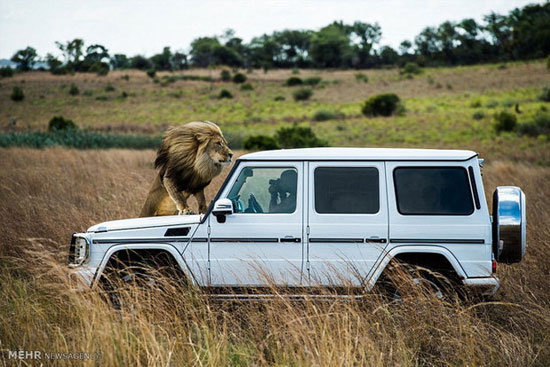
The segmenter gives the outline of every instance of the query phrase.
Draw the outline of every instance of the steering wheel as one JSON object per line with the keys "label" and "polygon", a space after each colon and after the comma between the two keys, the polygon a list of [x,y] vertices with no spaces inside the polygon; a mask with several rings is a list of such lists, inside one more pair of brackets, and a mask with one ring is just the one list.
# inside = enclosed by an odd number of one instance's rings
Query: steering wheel
{"label": "steering wheel", "polygon": [[255,197],[253,193],[250,193],[249,199],[248,202],[249,206],[247,210],[248,211],[255,213],[262,213],[264,212],[263,209]]}

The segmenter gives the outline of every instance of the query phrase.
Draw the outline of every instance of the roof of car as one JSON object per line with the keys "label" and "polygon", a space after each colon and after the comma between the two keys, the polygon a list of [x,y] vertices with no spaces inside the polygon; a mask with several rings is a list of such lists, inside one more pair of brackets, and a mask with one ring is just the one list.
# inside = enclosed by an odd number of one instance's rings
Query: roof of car
{"label": "roof of car", "polygon": [[381,148],[340,148],[332,147],[330,148],[313,148],[289,149],[262,151],[243,155],[238,159],[243,160],[344,160],[405,160],[409,161],[413,160],[436,161],[462,161],[467,160],[477,155],[477,153],[467,150],[450,150],[428,149]]}

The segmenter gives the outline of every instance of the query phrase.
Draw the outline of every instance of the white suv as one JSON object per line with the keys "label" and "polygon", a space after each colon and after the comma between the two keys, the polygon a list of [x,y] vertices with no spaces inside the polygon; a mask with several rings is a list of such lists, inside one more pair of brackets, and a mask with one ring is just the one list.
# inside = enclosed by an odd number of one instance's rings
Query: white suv
{"label": "white suv", "polygon": [[373,287],[392,259],[430,269],[455,279],[465,286],[491,295],[499,288],[499,281],[495,276],[496,262],[512,263],[521,261],[525,253],[525,195],[518,187],[498,187],[493,196],[493,217],[489,213],[482,182],[481,161],[473,151],[442,150],[342,148],[311,148],[260,152],[244,155],[236,162],[206,214],[199,215],[141,218],[104,222],[72,236],[69,260],[74,272],[92,287],[100,282],[106,268],[152,259],[172,264],[190,282],[207,290],[278,285],[295,289],[312,286],[357,287],[368,290]]}

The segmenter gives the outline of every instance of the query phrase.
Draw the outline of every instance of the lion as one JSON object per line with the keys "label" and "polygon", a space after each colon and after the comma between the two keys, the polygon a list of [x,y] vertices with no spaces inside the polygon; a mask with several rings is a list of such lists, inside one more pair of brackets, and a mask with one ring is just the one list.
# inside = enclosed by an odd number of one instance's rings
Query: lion
{"label": "lion", "polygon": [[152,185],[139,217],[143,217],[182,214],[194,214],[186,200],[192,195],[197,199],[200,213],[205,213],[207,209],[204,189],[211,181],[215,177],[220,174],[223,165],[230,166],[233,154],[219,127],[211,122],[206,121],[202,122],[191,122],[181,126],[169,129],[164,136],[155,161],[155,168],[159,170]]}

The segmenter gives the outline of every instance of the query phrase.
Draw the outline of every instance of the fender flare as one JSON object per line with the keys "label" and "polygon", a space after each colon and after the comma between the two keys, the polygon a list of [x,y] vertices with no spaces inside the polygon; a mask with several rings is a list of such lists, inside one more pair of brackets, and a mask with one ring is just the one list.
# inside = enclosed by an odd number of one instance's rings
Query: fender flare
{"label": "fender flare", "polygon": [[384,253],[374,266],[373,271],[367,280],[366,285],[367,289],[370,290],[374,287],[378,279],[392,259],[401,254],[416,253],[425,253],[436,254],[444,256],[451,265],[457,274],[462,279],[466,279],[468,276],[454,255],[446,248],[442,246],[436,246],[432,245],[428,246],[415,246],[403,245],[401,246],[396,246]]}
{"label": "fender flare", "polygon": [[193,284],[195,284],[195,279],[179,251],[173,245],[160,243],[156,244],[146,243],[148,244],[124,244],[112,245],[104,254],[99,266],[98,266],[92,282],[92,288],[98,284],[102,274],[108,262],[115,253],[124,250],[163,250],[170,254],[184,273]]}

